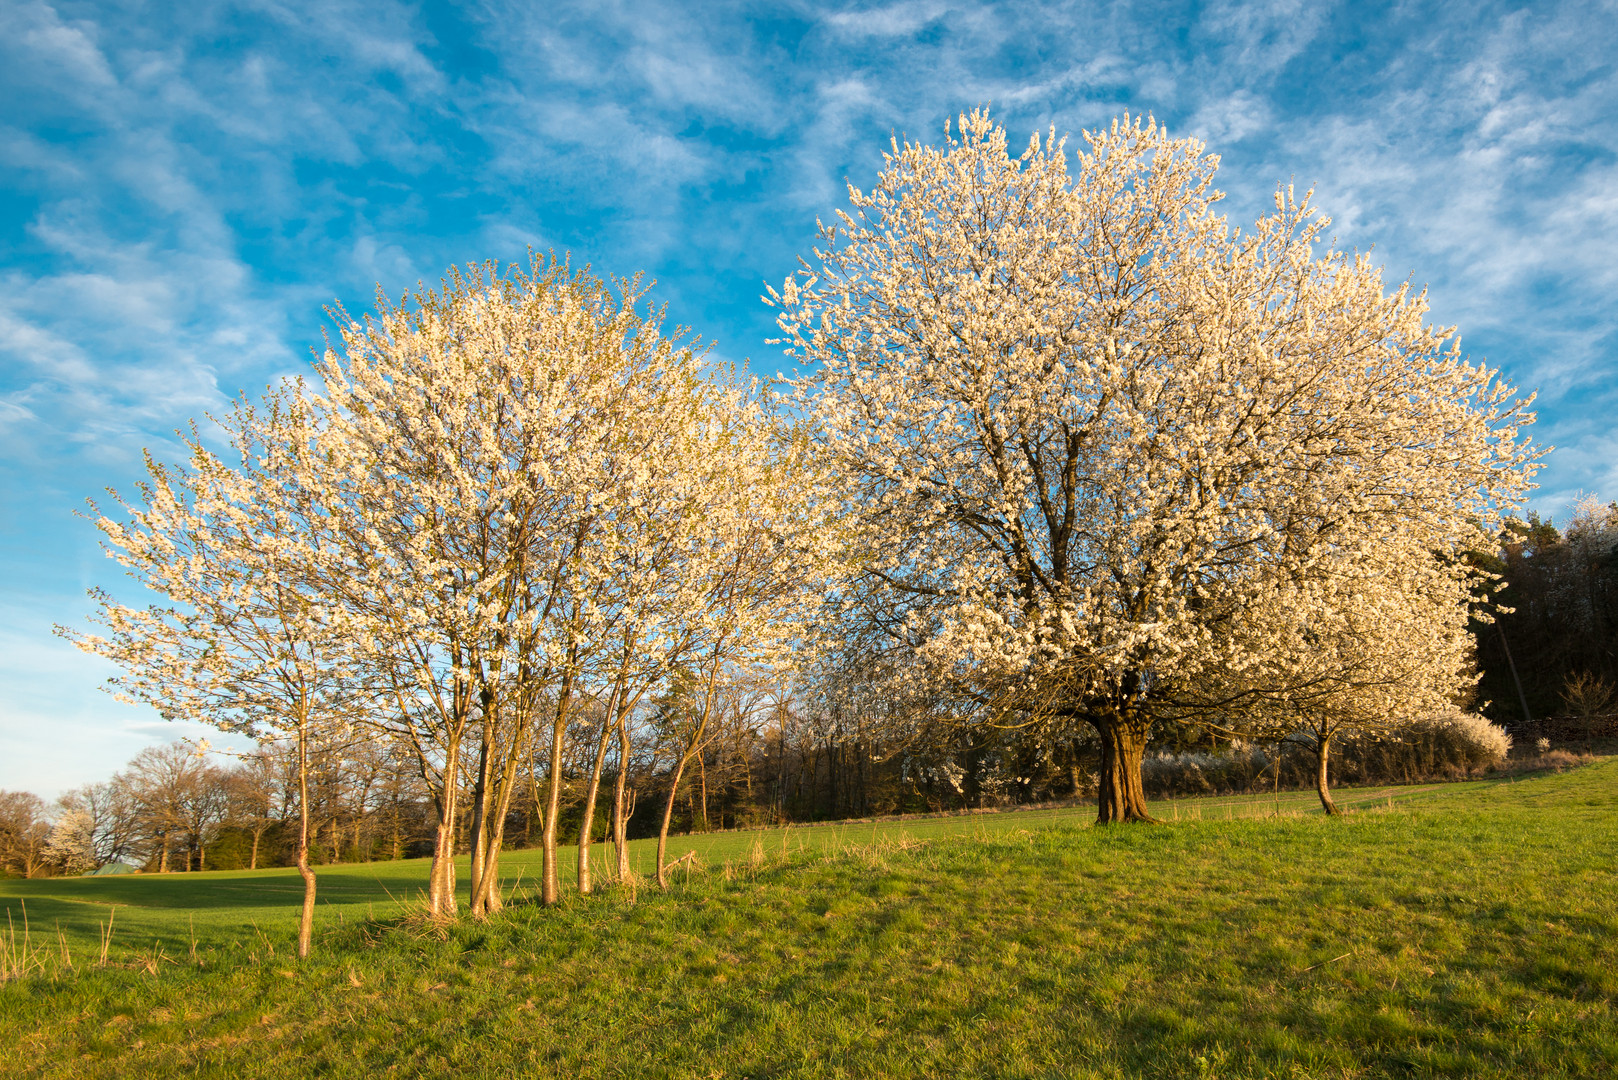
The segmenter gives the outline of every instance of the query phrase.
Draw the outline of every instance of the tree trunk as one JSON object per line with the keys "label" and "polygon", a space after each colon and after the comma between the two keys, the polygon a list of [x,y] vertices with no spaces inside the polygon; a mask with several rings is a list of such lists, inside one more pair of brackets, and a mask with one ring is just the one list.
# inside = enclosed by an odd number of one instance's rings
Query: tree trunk
{"label": "tree trunk", "polygon": [[1099,734],[1102,751],[1097,823],[1102,825],[1126,822],[1158,822],[1148,812],[1141,777],[1141,768],[1150,724],[1111,717],[1091,717],[1090,721]]}
{"label": "tree trunk", "polygon": [[617,774],[614,781],[613,819],[613,841],[615,852],[618,881],[623,884],[633,880],[633,871],[630,864],[627,843],[627,820],[631,811],[626,804],[627,771],[630,759],[631,745],[626,718],[622,716],[618,717],[619,756]]}
{"label": "tree trunk", "polygon": [[672,813],[680,781],[689,756],[688,752],[680,756],[673,774],[661,819],[656,850],[656,881],[660,888],[667,888],[667,878],[665,868],[666,845]]}
{"label": "tree trunk", "polygon": [[1510,673],[1517,692],[1525,724],[1532,724],[1533,720],[1528,705],[1522,684],[1500,620],[1500,616],[1497,609],[1494,620],[1501,645],[1507,660]]}
{"label": "tree trunk", "polygon": [[482,913],[475,899],[481,892],[487,854],[485,838],[491,793],[490,777],[491,761],[490,744],[493,726],[489,712],[489,698],[486,693],[483,698],[483,722],[479,750],[478,765],[473,794],[472,816],[469,833],[470,848],[469,865],[469,878],[474,899],[471,905],[475,915]]}
{"label": "tree trunk", "polygon": [[557,832],[562,783],[563,743],[566,733],[566,722],[572,687],[573,677],[571,672],[563,678],[553,723],[549,759],[550,775],[545,818],[542,835],[542,901],[547,907],[559,903],[560,895],[557,849]]}
{"label": "tree trunk", "polygon": [[[701,827],[701,832],[709,832],[708,807],[708,793],[705,763],[705,756],[699,752],[697,759],[699,767],[700,811]],[[693,832],[697,831],[694,827]]]}
{"label": "tree trunk", "polygon": [[590,894],[593,890],[589,858],[590,848],[593,838],[593,827],[601,777],[613,727],[612,721],[615,702],[610,701],[607,712],[602,719],[602,730],[587,786],[578,842],[577,863],[577,879],[578,891],[582,894]]}
{"label": "tree trunk", "polygon": [[827,748],[828,817],[832,819],[838,818],[840,809],[839,802],[840,797],[839,774],[840,742],[836,741],[837,737],[834,734]]}
{"label": "tree trunk", "polygon": [[307,958],[311,950],[312,928],[316,897],[316,878],[308,862],[309,840],[308,760],[307,740],[307,717],[301,717],[298,732],[298,752],[300,831],[297,859],[298,872],[303,881],[304,889],[299,928],[297,952],[300,959]]}
{"label": "tree trunk", "polygon": [[490,808],[486,812],[480,842],[484,851],[482,874],[474,886],[471,902],[473,916],[482,916],[501,910],[503,903],[499,888],[499,859],[502,852],[505,825],[517,786],[518,763],[526,754],[528,721],[524,715],[512,726],[511,739],[501,771],[494,779]]}
{"label": "tree trunk", "polygon": [[1328,785],[1328,764],[1331,734],[1317,732],[1316,748],[1317,752],[1317,791],[1325,813],[1334,816],[1341,813],[1330,797]]}
{"label": "tree trunk", "polygon": [[460,743],[458,739],[451,739],[447,748],[440,793],[438,799],[439,818],[435,831],[435,847],[429,875],[429,912],[436,917],[452,917],[455,913],[457,904],[454,860]]}

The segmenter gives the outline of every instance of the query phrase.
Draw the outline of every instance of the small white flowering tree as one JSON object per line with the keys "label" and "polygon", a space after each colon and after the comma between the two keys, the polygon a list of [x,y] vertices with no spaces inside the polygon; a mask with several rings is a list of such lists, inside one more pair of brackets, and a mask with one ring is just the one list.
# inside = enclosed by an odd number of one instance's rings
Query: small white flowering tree
{"label": "small white flowering tree", "polygon": [[1322,551],[1311,574],[1272,581],[1268,590],[1254,598],[1225,649],[1226,664],[1210,666],[1193,679],[1174,680],[1160,690],[1160,712],[1168,718],[1180,713],[1224,734],[1302,742],[1314,751],[1316,788],[1325,813],[1338,813],[1329,791],[1329,760],[1333,739],[1343,732],[1397,739],[1402,729],[1455,708],[1476,682],[1470,619],[1480,577],[1465,559],[1438,559],[1405,537],[1388,536],[1363,551]]}
{"label": "small white flowering tree", "polygon": [[324,545],[330,534],[322,507],[300,469],[301,454],[311,435],[309,416],[295,387],[269,393],[261,406],[242,401],[219,425],[232,442],[232,461],[216,456],[191,432],[187,467],[170,467],[147,455],[147,479],[130,500],[115,495],[125,520],[96,512],[106,551],[156,603],[143,608],[124,605],[102,590],[91,591],[102,635],[56,628],[81,649],[110,659],[124,670],[108,687],[120,700],[151,705],[166,718],[197,722],[257,738],[288,738],[295,748],[300,816],[297,863],[304,885],[297,954],[305,958],[310,950],[317,880],[309,864],[309,754],[312,740],[344,721],[351,684],[320,583]]}
{"label": "small white flowering tree", "polygon": [[754,661],[780,640],[802,636],[802,620],[817,595],[833,548],[825,528],[827,501],[816,496],[819,473],[807,458],[807,446],[761,406],[755,386],[686,352],[678,364],[645,374],[612,470],[614,483],[603,492],[603,515],[597,557],[601,605],[611,611],[617,637],[601,655],[600,679],[608,709],[585,793],[578,866],[580,890],[590,892],[589,833],[610,733],[618,734],[620,764],[614,790],[613,829],[620,878],[628,875],[623,787],[630,750],[629,715],[679,667],[702,669],[702,707],[695,710],[676,759],[670,799],[692,754],[699,751],[724,669]]}
{"label": "small white flowering tree", "polygon": [[943,147],[895,142],[873,190],[850,189],[851,210],[825,228],[811,263],[771,295],[790,354],[816,368],[798,385],[863,507],[865,572],[885,588],[893,640],[909,648],[911,678],[947,688],[991,716],[1035,715],[1091,725],[1101,741],[1100,822],[1148,819],[1139,765],[1166,686],[1237,664],[1230,651],[1263,636],[1241,629],[1281,581],[1307,579],[1336,550],[1355,552],[1394,534],[1445,558],[1477,545],[1524,489],[1530,456],[1518,427],[1532,417],[1492,371],[1464,360],[1451,330],[1425,324],[1425,298],[1402,287],[1389,293],[1371,262],[1320,245],[1326,222],[1289,189],[1277,194],[1275,211],[1241,232],[1216,213],[1215,158],[1139,119],[1086,135],[1070,176],[1063,142],[1035,137],[1021,154],[1008,154],[1005,133],[981,111],[967,115]]}
{"label": "small white flowering tree", "polygon": [[98,864],[95,851],[94,820],[88,811],[82,808],[71,808],[62,812],[52,826],[45,844],[46,857],[66,875],[80,875],[97,868]]}
{"label": "small white flowering tree", "polygon": [[828,587],[840,571],[842,552],[838,530],[838,502],[827,488],[827,475],[800,432],[783,428],[746,395],[732,389],[715,394],[693,425],[692,452],[685,459],[689,524],[673,537],[685,553],[668,597],[673,639],[684,643],[682,657],[692,674],[677,730],[676,753],[659,827],[656,863],[657,884],[666,886],[666,844],[674,803],[685,769],[702,748],[729,677],[762,669],[780,669],[809,659],[813,646],[811,627]]}

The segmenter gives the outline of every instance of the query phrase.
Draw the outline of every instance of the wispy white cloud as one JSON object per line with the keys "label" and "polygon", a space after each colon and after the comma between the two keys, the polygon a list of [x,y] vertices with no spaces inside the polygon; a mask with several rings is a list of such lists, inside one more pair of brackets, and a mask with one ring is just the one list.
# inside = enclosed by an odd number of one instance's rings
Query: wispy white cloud
{"label": "wispy white cloud", "polygon": [[[843,202],[845,179],[868,187],[891,133],[935,140],[947,116],[990,101],[1015,134],[1103,125],[1120,112],[1149,113],[1223,155],[1227,208],[1237,221],[1263,211],[1276,184],[1314,185],[1345,246],[1374,249],[1392,279],[1430,284],[1435,319],[1459,324],[1468,344],[1543,393],[1542,437],[1557,444],[1540,498],[1552,510],[1580,488],[1618,495],[1618,453],[1605,420],[1618,405],[1614,244],[1618,244],[1618,77],[1611,64],[1618,18],[1611,4],[1578,2],[1481,8],[1265,2],[1068,4],[910,0],[888,3],[681,6],[647,0],[513,4],[498,0],[457,10],[388,2],[261,0],[133,9],[21,1],[0,7],[0,93],[16,104],[0,122],[0,187],[8,207],[0,270],[0,489],[29,510],[27,530],[0,524],[13,564],[27,569],[0,587],[0,610],[47,609],[64,622],[77,610],[80,573],[52,553],[85,548],[65,510],[107,482],[126,486],[140,446],[167,447],[170,430],[236,393],[299,370],[333,298],[363,311],[377,283],[395,295],[455,263],[555,247],[604,272],[651,271],[675,316],[770,371],[769,316],[756,302],[760,279],[779,280],[808,242],[813,219]],[[0,701],[33,695],[26,719],[0,718],[5,736],[48,713],[48,684],[19,666],[0,673]],[[53,685],[101,678],[71,654],[51,654]],[[83,725],[113,723],[85,705]]]}
{"label": "wispy white cloud", "polygon": [[837,33],[851,36],[889,38],[909,36],[933,23],[950,10],[949,5],[935,0],[903,0],[903,2],[858,9],[827,12],[824,22]]}

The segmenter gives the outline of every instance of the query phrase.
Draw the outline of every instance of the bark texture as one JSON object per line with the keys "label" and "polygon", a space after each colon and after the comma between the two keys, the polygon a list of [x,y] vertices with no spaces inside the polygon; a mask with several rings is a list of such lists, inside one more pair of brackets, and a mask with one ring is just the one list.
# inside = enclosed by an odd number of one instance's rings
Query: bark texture
{"label": "bark texture", "polygon": [[632,882],[635,877],[629,859],[627,835],[628,818],[633,812],[634,792],[627,788],[627,772],[630,759],[631,743],[626,721],[620,716],[618,724],[619,754],[617,771],[614,781],[613,808],[613,843],[616,857],[617,879],[620,884]]}
{"label": "bark texture", "polygon": [[[460,747],[458,741],[452,740],[447,750],[443,774],[446,779],[436,799],[439,816],[436,824],[434,851],[429,873],[428,897],[430,914],[436,917],[450,917],[455,914],[457,906],[454,854],[458,786],[453,780],[459,768]],[[427,768],[423,763],[423,776],[428,776]]]}
{"label": "bark texture", "polygon": [[1150,723],[1117,717],[1092,717],[1091,722],[1099,734],[1102,752],[1098,801],[1099,805],[1097,823],[1102,825],[1129,822],[1158,822],[1148,813],[1141,775],[1141,769]]}

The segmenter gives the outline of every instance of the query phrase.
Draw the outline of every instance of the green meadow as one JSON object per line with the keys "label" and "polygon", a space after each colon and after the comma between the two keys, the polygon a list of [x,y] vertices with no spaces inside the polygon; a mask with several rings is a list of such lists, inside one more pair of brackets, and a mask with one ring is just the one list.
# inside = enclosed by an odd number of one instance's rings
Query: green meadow
{"label": "green meadow", "polygon": [[[1092,828],[1087,807],[675,837],[670,855],[698,852],[669,890],[615,888],[547,910],[528,901],[538,853],[512,852],[504,860],[511,906],[494,920],[438,926],[419,917],[424,861],[321,867],[316,955],[301,965],[291,955],[299,882],[291,870],[0,882],[7,964],[31,970],[0,985],[0,1072],[21,1076],[1073,1077],[1618,1077],[1618,758],[1568,772],[1476,782],[1341,793],[1348,817],[1325,819],[1307,794],[1155,803],[1164,826]],[[649,845],[635,851],[649,872]]]}

